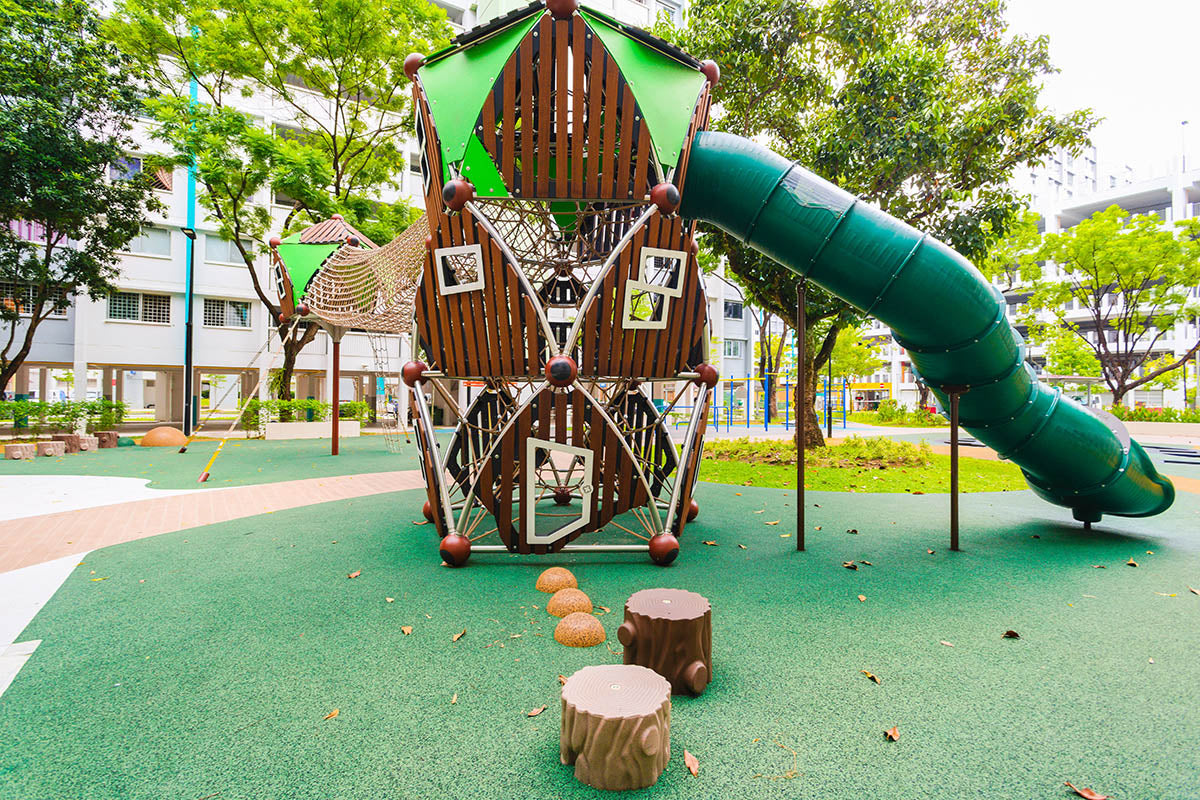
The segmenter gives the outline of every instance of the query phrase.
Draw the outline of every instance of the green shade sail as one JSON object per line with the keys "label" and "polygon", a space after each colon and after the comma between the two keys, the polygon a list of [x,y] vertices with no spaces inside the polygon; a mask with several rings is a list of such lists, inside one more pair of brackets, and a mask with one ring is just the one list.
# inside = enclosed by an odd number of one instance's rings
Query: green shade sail
{"label": "green shade sail", "polygon": [[511,196],[492,158],[476,135],[472,133],[469,138],[468,147],[463,158],[462,175],[474,185],[478,197],[507,198]]}
{"label": "green shade sail", "polygon": [[462,161],[470,145],[473,129],[484,100],[491,91],[504,65],[522,39],[545,12],[540,8],[528,17],[490,37],[474,43],[424,66],[419,73],[440,142],[443,162],[447,164]]}
{"label": "green shade sail", "polygon": [[341,243],[317,244],[301,244],[298,233],[288,237],[277,247],[278,254],[287,271],[293,286],[296,302],[304,296],[307,285],[329,256],[339,247]]}
{"label": "green shade sail", "polygon": [[659,162],[665,166],[674,166],[678,164],[697,99],[706,79],[701,72],[666,55],[614,28],[597,14],[581,9],[580,13],[615,61],[632,90],[639,109],[644,116]]}

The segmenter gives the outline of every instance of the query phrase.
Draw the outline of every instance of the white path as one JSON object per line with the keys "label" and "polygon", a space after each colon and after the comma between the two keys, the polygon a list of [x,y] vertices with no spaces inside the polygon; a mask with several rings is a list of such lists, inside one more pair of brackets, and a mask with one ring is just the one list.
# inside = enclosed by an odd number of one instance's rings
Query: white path
{"label": "white path", "polygon": [[0,521],[22,518],[188,493],[195,490],[169,490],[149,488],[146,479],[128,477],[57,475],[7,475],[0,478]]}

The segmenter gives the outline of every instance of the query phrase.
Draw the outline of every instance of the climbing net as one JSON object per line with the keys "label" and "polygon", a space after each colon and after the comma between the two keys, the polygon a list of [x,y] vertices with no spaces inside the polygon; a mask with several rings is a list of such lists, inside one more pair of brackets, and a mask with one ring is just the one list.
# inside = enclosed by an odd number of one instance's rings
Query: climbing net
{"label": "climbing net", "polygon": [[388,333],[401,333],[409,330],[414,312],[414,302],[426,254],[425,237],[429,229],[423,215],[388,244],[371,249],[344,244],[330,256],[305,290],[305,301],[313,314],[336,326]]}

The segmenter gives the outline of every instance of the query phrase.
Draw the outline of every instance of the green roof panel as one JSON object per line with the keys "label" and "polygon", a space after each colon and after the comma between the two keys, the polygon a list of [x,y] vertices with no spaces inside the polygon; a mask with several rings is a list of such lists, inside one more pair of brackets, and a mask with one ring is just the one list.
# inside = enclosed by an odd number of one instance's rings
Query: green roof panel
{"label": "green roof panel", "polygon": [[298,243],[298,233],[296,242],[283,242],[276,248],[279,256],[288,272],[297,299],[303,298],[307,285],[319,270],[327,258],[339,247],[341,243],[319,244],[306,244]]}
{"label": "green roof panel", "polygon": [[462,161],[469,145],[473,129],[483,104],[508,59],[524,37],[545,12],[538,9],[531,15],[494,35],[465,47],[421,68],[419,76],[429,103],[445,163]]}
{"label": "green roof panel", "polygon": [[639,109],[643,112],[659,162],[665,166],[677,166],[698,96],[706,79],[701,72],[668,56],[614,28],[599,14],[580,8],[580,13],[615,61],[632,90]]}
{"label": "green roof panel", "polygon": [[463,159],[461,174],[474,185],[478,197],[507,198],[511,196],[493,160],[477,136],[473,132],[469,138],[467,149]]}

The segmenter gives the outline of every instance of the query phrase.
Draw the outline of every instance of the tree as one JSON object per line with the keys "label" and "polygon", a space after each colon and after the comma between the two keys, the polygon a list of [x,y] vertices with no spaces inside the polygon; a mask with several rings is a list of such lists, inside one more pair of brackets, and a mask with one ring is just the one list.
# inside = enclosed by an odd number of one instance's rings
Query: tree
{"label": "tree", "polygon": [[[1014,217],[1012,223],[1004,234],[994,239],[976,265],[985,277],[993,281],[998,281],[1001,291],[1009,292],[1034,280],[1038,273],[1037,254],[1041,244],[1041,235],[1038,229],[1039,216],[1026,209]],[[991,229],[990,223],[987,227],[988,234]]]}
{"label": "tree", "polygon": [[108,181],[107,172],[129,145],[128,132],[138,107],[136,87],[117,52],[98,37],[98,17],[86,0],[28,0],[22,4],[0,3],[0,319],[6,331],[0,344],[0,388],[6,385],[28,357],[37,329],[49,316],[66,308],[78,293],[98,299],[111,292],[120,267],[118,254],[140,231],[144,214],[158,206],[147,179]]}
{"label": "tree", "polygon": [[[1200,220],[1189,219],[1168,230],[1158,217],[1151,215],[1130,216],[1116,204],[1063,232],[1045,235],[1038,258],[1055,263],[1057,271],[1040,267],[1022,317],[1036,337],[1051,338],[1040,332],[1048,326],[1061,327],[1074,334],[1095,357],[1116,404],[1120,404],[1127,393],[1183,366],[1200,348],[1200,337],[1181,356],[1155,362],[1156,347],[1166,332],[1200,314],[1200,309],[1189,294],[1200,281]],[[1069,319],[1066,306],[1074,303],[1087,312],[1086,320]]]}
{"label": "tree", "polygon": [[[662,19],[655,31],[696,55],[716,59],[724,75],[714,90],[714,128],[758,139],[881,209],[946,241],[969,258],[980,258],[991,241],[1009,231],[1021,203],[1008,184],[1017,166],[1040,162],[1057,148],[1079,149],[1096,119],[1086,110],[1057,116],[1038,105],[1041,78],[1052,71],[1045,37],[1032,38],[1009,33],[1001,0],[711,0],[693,0],[681,29]],[[794,320],[796,275],[720,233],[708,233],[702,241],[728,258],[729,270],[757,305]],[[862,323],[862,312],[810,285],[806,318],[807,389],[815,391],[813,376],[825,363],[841,330]],[[804,435],[810,447],[823,442],[809,402]]]}
{"label": "tree", "polygon": [[1051,374],[1090,377],[1097,377],[1101,374],[1100,363],[1086,341],[1062,327],[1053,327],[1044,341],[1046,357],[1046,369]]}
{"label": "tree", "polygon": [[[412,51],[430,52],[447,42],[450,31],[443,11],[424,0],[228,0],[196,5],[174,0],[122,0],[107,26],[107,33],[135,62],[140,74],[156,96],[147,104],[160,124],[155,134],[170,148],[175,163],[194,166],[201,191],[198,199],[216,222],[221,236],[234,243],[246,266],[256,294],[276,320],[281,308],[256,275],[254,250],[245,242],[265,239],[273,220],[260,198],[267,192],[291,205],[282,232],[340,214],[372,240],[388,241],[420,215],[404,201],[388,204],[376,199],[383,190],[398,187],[405,161],[400,145],[413,128],[412,102],[402,60]],[[318,328],[306,324],[292,330],[290,321],[277,323],[284,344],[280,397],[291,399],[291,377],[297,355],[315,336]],[[264,96],[288,118],[270,129],[231,104],[241,96]],[[196,81],[199,101],[189,99],[189,80]]]}
{"label": "tree", "polygon": [[877,343],[869,342],[864,338],[865,327],[844,328],[838,333],[830,358],[834,379],[847,379],[874,374],[878,369],[888,363]]}
{"label": "tree", "polygon": [[[767,405],[766,412],[772,419],[778,416],[777,388],[791,329],[787,317],[777,318],[768,311],[763,311],[758,321],[760,333],[756,348],[758,372],[763,378],[763,386]],[[780,325],[774,324],[778,318]]]}

